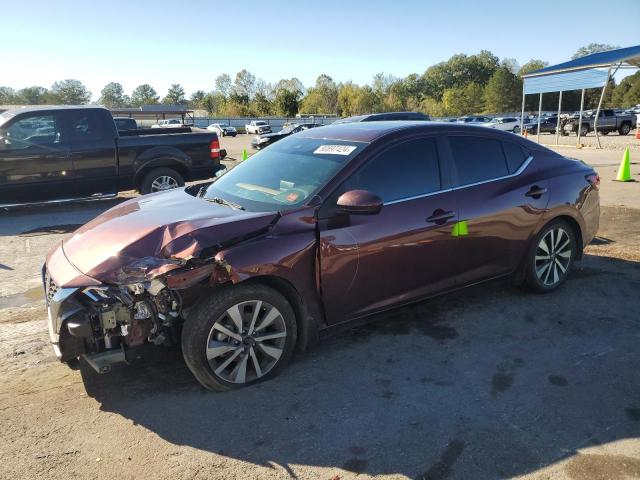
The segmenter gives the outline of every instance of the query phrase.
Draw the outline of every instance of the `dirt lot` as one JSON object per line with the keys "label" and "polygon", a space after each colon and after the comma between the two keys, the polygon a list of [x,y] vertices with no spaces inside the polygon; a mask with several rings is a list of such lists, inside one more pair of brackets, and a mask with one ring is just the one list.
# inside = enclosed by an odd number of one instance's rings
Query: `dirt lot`
{"label": "dirt lot", "polygon": [[[612,182],[621,152],[567,149],[562,152],[594,164],[603,176],[601,230],[582,263],[560,290],[550,295],[529,295],[500,280],[383,315],[374,322],[324,341],[313,352],[297,356],[291,366],[274,380],[249,389],[223,394],[212,394],[197,386],[176,351],[150,350],[148,358],[138,364],[116,368],[102,377],[84,367],[75,372],[57,363],[47,342],[46,319],[38,273],[45,252],[71,231],[117,201],[0,211],[0,478],[286,478],[315,479],[384,477],[442,479],[446,478],[615,479],[640,478],[640,230],[640,182],[623,184]],[[248,136],[222,140],[233,166],[248,142]],[[640,151],[636,146],[631,159],[640,161]],[[631,169],[640,180],[638,163]]]}

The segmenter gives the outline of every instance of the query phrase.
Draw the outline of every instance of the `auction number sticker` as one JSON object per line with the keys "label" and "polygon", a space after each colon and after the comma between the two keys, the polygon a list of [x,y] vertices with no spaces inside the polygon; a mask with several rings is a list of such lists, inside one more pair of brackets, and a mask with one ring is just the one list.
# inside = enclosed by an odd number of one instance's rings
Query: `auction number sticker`
{"label": "auction number sticker", "polygon": [[322,145],[316,149],[313,153],[318,154],[347,155],[351,154],[357,147],[348,145]]}

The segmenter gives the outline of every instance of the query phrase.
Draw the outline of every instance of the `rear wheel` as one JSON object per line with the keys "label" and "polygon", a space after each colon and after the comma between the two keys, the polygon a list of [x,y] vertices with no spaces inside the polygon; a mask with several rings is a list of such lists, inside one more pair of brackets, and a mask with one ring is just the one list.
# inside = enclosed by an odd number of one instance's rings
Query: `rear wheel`
{"label": "rear wheel", "polygon": [[543,293],[555,290],[563,283],[572,267],[576,253],[576,237],[572,228],[565,220],[554,220],[541,230],[534,241],[528,253],[525,284],[530,290]]}
{"label": "rear wheel", "polygon": [[266,286],[254,284],[227,287],[214,293],[210,297],[202,299],[194,308],[184,326],[181,340],[184,359],[196,379],[207,389],[221,391],[237,388],[262,381],[276,375],[290,360],[295,345],[297,334],[295,315],[289,303],[280,293]]}
{"label": "rear wheel", "polygon": [[580,132],[581,136],[586,136],[588,132],[588,127],[586,125],[582,125],[580,128]]}
{"label": "rear wheel", "polygon": [[513,133],[515,134],[519,134],[520,132],[520,128],[519,126],[515,126],[513,129]]}
{"label": "rear wheel", "polygon": [[139,190],[141,194],[147,194],[176,188],[184,185],[184,180],[181,174],[170,168],[156,168],[147,173],[140,185]]}

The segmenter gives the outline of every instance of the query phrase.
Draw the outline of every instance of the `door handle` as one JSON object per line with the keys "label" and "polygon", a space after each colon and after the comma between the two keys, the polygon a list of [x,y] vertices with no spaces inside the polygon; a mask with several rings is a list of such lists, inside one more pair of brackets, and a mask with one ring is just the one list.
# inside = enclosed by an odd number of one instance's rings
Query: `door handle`
{"label": "door handle", "polygon": [[444,224],[448,220],[454,217],[456,214],[452,211],[445,211],[441,209],[436,209],[431,216],[426,219],[427,222],[439,224],[439,225]]}
{"label": "door handle", "polygon": [[525,195],[525,196],[534,198],[535,199],[539,199],[542,195],[546,194],[548,190],[545,188],[541,188],[537,186],[533,186]]}

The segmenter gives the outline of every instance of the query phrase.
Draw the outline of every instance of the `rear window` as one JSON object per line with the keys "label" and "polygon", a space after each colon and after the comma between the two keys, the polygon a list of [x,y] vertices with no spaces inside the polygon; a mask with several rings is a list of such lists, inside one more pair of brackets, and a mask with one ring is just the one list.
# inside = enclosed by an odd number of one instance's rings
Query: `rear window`
{"label": "rear window", "polygon": [[449,141],[454,160],[455,168],[457,172],[456,186],[467,185],[506,176],[509,172],[503,151],[500,141],[494,139],[472,136],[450,136]]}
{"label": "rear window", "polygon": [[103,138],[103,130],[101,127],[101,117],[96,110],[79,110],[69,112],[68,116],[70,124],[69,135],[71,140],[85,141],[88,140],[99,140]]}
{"label": "rear window", "polygon": [[503,142],[503,147],[509,170],[509,173],[515,173],[519,169],[526,159],[528,155],[526,153],[520,146],[514,143],[510,142]]}

